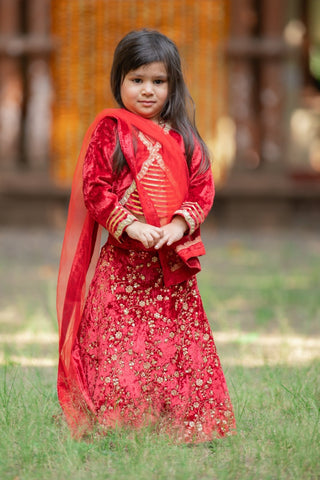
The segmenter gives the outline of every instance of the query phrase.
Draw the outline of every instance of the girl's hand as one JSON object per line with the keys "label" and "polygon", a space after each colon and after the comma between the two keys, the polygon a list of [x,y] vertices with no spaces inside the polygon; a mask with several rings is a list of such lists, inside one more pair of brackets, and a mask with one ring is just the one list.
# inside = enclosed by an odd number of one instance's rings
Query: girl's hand
{"label": "girl's hand", "polygon": [[126,232],[130,238],[140,241],[144,246],[146,248],[150,248],[154,246],[161,239],[162,235],[162,229],[148,224],[137,221],[135,221],[126,228]]}
{"label": "girl's hand", "polygon": [[188,228],[187,224],[182,216],[175,216],[170,223],[162,227],[162,236],[156,243],[154,248],[159,249],[165,244],[169,246],[175,242],[181,239]]}

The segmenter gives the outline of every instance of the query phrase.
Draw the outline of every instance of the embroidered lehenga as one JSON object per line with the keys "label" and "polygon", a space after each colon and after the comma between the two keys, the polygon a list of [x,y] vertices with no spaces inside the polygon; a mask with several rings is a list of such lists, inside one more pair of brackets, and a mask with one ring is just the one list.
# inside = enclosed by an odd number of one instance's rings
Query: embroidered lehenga
{"label": "embroidered lehenga", "polygon": [[[224,377],[209,324],[204,311],[195,275],[201,269],[198,257],[204,253],[199,228],[211,207],[213,199],[213,187],[211,171],[197,173],[201,156],[200,149],[196,148],[190,172],[186,166],[181,137],[175,132],[155,125],[123,110],[107,110],[100,115],[87,135],[75,177],[78,183],[82,171],[83,191],[74,183],[66,236],[61,260],[60,281],[62,286],[58,302],[60,325],[60,356],[58,382],[59,399],[73,433],[79,436],[96,422],[106,429],[117,425],[128,425],[136,428],[151,423],[181,442],[200,442],[230,434],[235,426],[233,411]],[[175,215],[183,215],[189,227],[187,235],[171,247],[164,247],[159,251],[143,248],[140,242],[130,239],[124,231],[136,216],[158,226],[168,222]],[[112,168],[112,155],[118,138],[127,163],[119,176],[114,175]],[[96,259],[99,253],[98,224],[105,226],[109,232],[108,240],[101,250],[97,264]],[[68,239],[75,224],[77,244],[72,252]],[[75,213],[81,203],[86,205],[86,210],[79,215]]]}

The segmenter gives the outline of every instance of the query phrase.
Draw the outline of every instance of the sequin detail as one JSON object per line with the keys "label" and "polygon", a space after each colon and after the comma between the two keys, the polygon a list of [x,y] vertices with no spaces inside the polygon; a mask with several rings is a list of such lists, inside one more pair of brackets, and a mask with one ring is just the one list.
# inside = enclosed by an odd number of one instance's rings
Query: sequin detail
{"label": "sequin detail", "polygon": [[119,423],[138,427],[151,422],[181,442],[200,442],[230,434],[234,428],[234,416],[224,377],[209,324],[203,308],[195,277],[171,287],[164,287],[161,267],[156,253],[147,251],[127,251],[107,244],[103,248],[93,281],[91,285],[74,352],[77,358],[81,358],[83,375],[89,395],[96,409],[95,414],[100,424],[107,428]]}

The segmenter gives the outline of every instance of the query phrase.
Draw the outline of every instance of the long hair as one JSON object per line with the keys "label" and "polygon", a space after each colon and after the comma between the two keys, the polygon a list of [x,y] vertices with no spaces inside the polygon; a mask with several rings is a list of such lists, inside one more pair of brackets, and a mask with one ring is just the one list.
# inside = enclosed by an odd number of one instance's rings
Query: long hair
{"label": "long hair", "polygon": [[[173,41],[159,32],[154,30],[143,29],[129,32],[119,43],[115,49],[110,79],[112,93],[119,106],[125,108],[121,98],[121,86],[125,77],[130,71],[135,70],[142,66],[155,62],[162,62],[166,69],[168,77],[168,98],[160,114],[161,119],[166,122],[182,136],[185,148],[186,160],[189,168],[191,163],[196,141],[200,144],[202,159],[198,174],[206,171],[210,164],[209,154],[206,146],[197,129],[195,121],[195,110],[194,103],[188,91],[183,77],[179,52]],[[118,141],[114,154],[114,171],[120,173],[125,161]]]}

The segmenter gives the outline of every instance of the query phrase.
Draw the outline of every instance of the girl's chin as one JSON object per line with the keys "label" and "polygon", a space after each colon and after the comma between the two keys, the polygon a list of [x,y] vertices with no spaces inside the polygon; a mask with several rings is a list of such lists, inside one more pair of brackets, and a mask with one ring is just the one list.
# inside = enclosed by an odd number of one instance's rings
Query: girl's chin
{"label": "girl's chin", "polygon": [[153,122],[158,124],[160,119],[160,115],[158,114],[151,113],[146,111],[136,110],[130,109],[125,107],[126,109],[132,113],[137,115],[143,118],[153,121]]}

